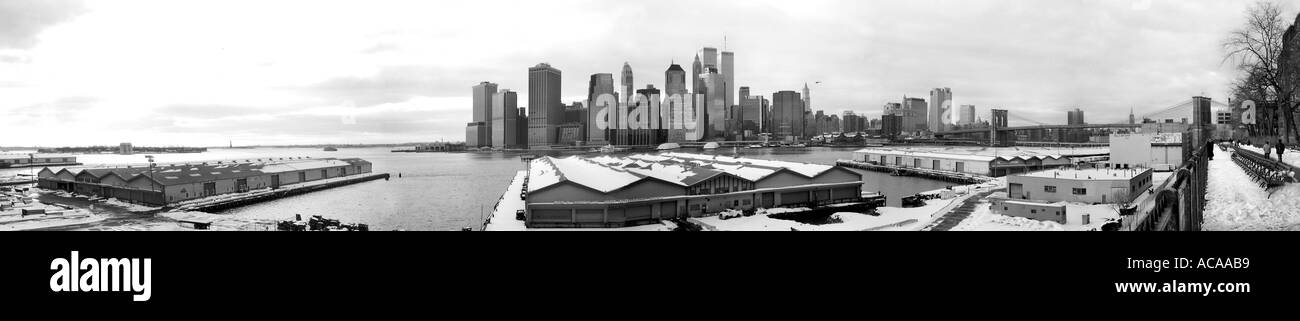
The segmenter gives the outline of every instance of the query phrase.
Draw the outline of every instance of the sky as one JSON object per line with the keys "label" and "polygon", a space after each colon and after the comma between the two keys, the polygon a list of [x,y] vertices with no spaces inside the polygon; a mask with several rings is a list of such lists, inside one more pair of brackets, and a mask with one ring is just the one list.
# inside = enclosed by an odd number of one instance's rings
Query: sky
{"label": "sky", "polygon": [[[591,73],[618,73],[625,61],[633,68],[636,87],[664,87],[664,72],[673,61],[688,69],[696,51],[707,45],[735,52],[736,83],[764,95],[811,86],[812,109],[840,115],[847,110],[878,118],[883,104],[908,96],[928,99],[931,88],[951,87],[954,106],[974,104],[980,118],[987,118],[989,108],[1006,108],[1017,118],[1046,123],[1065,123],[1067,109],[1082,108],[1089,123],[1126,121],[1129,110],[1153,112],[1200,95],[1224,101],[1236,68],[1223,61],[1222,39],[1242,24],[1249,1],[1073,0],[970,0],[954,1],[711,0],[273,1],[136,1],[0,0],[0,133],[0,146],[82,146],[87,145],[192,146],[373,143],[462,141],[471,115],[471,87],[485,80],[518,92],[520,105],[527,105],[527,69],[543,61],[561,70],[564,102],[583,100]],[[1282,2],[1288,16],[1294,16],[1297,2]]]}

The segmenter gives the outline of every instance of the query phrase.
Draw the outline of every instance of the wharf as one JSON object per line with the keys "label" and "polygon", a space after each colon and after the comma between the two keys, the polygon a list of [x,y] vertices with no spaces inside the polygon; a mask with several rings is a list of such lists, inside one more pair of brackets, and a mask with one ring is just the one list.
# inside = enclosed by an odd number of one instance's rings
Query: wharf
{"label": "wharf", "polygon": [[328,181],[310,182],[301,184],[289,185],[274,189],[264,189],[229,195],[220,195],[210,199],[203,199],[184,202],[166,207],[162,211],[185,211],[214,212],[278,199],[346,185],[381,179],[388,179],[391,175],[387,173],[376,173],[345,177],[341,179],[332,179]]}
{"label": "wharf", "polygon": [[888,165],[881,165],[849,160],[837,160],[836,165],[872,171],[889,173],[902,176],[916,176],[949,182],[967,184],[978,184],[988,182],[994,180],[994,178],[986,176],[929,169]]}

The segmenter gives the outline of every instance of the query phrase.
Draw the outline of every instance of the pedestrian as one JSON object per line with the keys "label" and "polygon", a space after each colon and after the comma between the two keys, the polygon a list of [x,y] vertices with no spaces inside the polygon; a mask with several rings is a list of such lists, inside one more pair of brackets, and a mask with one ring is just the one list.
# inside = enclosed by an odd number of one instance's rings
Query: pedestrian
{"label": "pedestrian", "polygon": [[1277,151],[1278,159],[1281,163],[1283,160],[1283,154],[1285,150],[1285,144],[1279,139],[1278,138],[1276,147]]}
{"label": "pedestrian", "polygon": [[1214,153],[1213,151],[1214,147],[1213,143],[1207,143],[1206,149],[1207,151],[1207,156],[1209,160],[1213,160],[1214,158]]}
{"label": "pedestrian", "polygon": [[1263,144],[1263,149],[1264,155],[1266,159],[1271,159],[1271,147],[1267,140],[1265,140]]}

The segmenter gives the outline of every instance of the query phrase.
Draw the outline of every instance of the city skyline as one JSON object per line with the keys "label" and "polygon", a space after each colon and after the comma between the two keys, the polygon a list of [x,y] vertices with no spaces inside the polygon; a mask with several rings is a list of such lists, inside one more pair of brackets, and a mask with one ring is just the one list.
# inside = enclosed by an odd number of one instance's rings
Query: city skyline
{"label": "city skyline", "polygon": [[[499,5],[453,3],[454,11],[439,8],[447,4],[271,2],[252,12],[243,4],[224,2],[138,2],[88,3],[46,1],[21,8],[45,19],[12,19],[17,26],[0,36],[0,124],[22,132],[64,123],[81,130],[5,141],[1,145],[73,145],[110,144],[218,146],[230,140],[255,144],[372,143],[411,141],[463,140],[466,120],[473,119],[470,87],[485,80],[516,91],[520,103],[529,101],[527,68],[545,62],[562,71],[561,104],[586,99],[591,74],[618,72],[625,61],[641,76],[630,88],[667,88],[657,74],[675,62],[685,68],[704,46],[735,53],[732,93],[741,86],[770,99],[777,91],[799,91],[808,82],[817,109],[831,115],[848,110],[869,118],[880,118],[882,103],[900,102],[898,96],[923,97],[934,87],[948,87],[959,92],[952,105],[976,105],[978,118],[987,118],[990,108],[1007,109],[1017,116],[1057,124],[1063,111],[1078,107],[1094,115],[1123,115],[1109,121],[1124,122],[1131,107],[1141,111],[1160,108],[1194,95],[1225,99],[1233,68],[1223,63],[1219,45],[1249,3],[1121,1],[1094,3],[1058,1],[985,1],[877,2],[713,1],[672,4],[602,3],[597,7],[586,1],[522,2],[499,18],[485,11]],[[584,23],[537,26],[465,22],[477,19],[519,20],[512,15],[545,14],[560,22],[570,17],[596,17]],[[924,12],[935,18],[912,22],[901,18]],[[0,17],[24,17],[13,9],[1,9]],[[294,24],[283,24],[286,15],[294,15]],[[689,5],[699,10],[665,10]]]}

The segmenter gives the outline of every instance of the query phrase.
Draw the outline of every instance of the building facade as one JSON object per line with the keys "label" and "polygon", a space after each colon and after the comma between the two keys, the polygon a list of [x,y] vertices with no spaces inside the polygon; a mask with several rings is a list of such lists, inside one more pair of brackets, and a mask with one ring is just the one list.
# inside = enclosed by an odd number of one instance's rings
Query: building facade
{"label": "building facade", "polygon": [[529,68],[529,91],[528,144],[531,149],[547,149],[557,144],[557,129],[562,121],[564,105],[561,101],[561,71],[544,62]]}
{"label": "building facade", "polygon": [[492,147],[501,149],[510,148],[516,148],[528,145],[526,144],[521,144],[518,140],[517,94],[509,89],[501,89],[492,96],[492,124],[488,127],[491,129]]}
{"label": "building facade", "polygon": [[946,126],[952,122],[951,119],[952,107],[951,103],[952,95],[950,88],[934,88],[930,93],[927,128],[934,132],[944,131]]}
{"label": "building facade", "polygon": [[491,147],[493,142],[491,124],[493,120],[493,106],[492,99],[498,90],[498,84],[485,81],[472,87],[473,93],[473,117],[471,122],[467,126],[466,141],[470,148],[487,147]]}
{"label": "building facade", "polygon": [[774,93],[772,102],[773,116],[772,132],[777,140],[788,141],[795,141],[800,139],[804,132],[804,110],[803,101],[798,92],[786,90]]}
{"label": "building facade", "polygon": [[1089,204],[1123,203],[1130,202],[1145,193],[1152,186],[1152,170],[1147,168],[1125,169],[1073,169],[1066,168],[1048,170],[1008,176],[1008,198],[1052,202],[1071,202]]}

